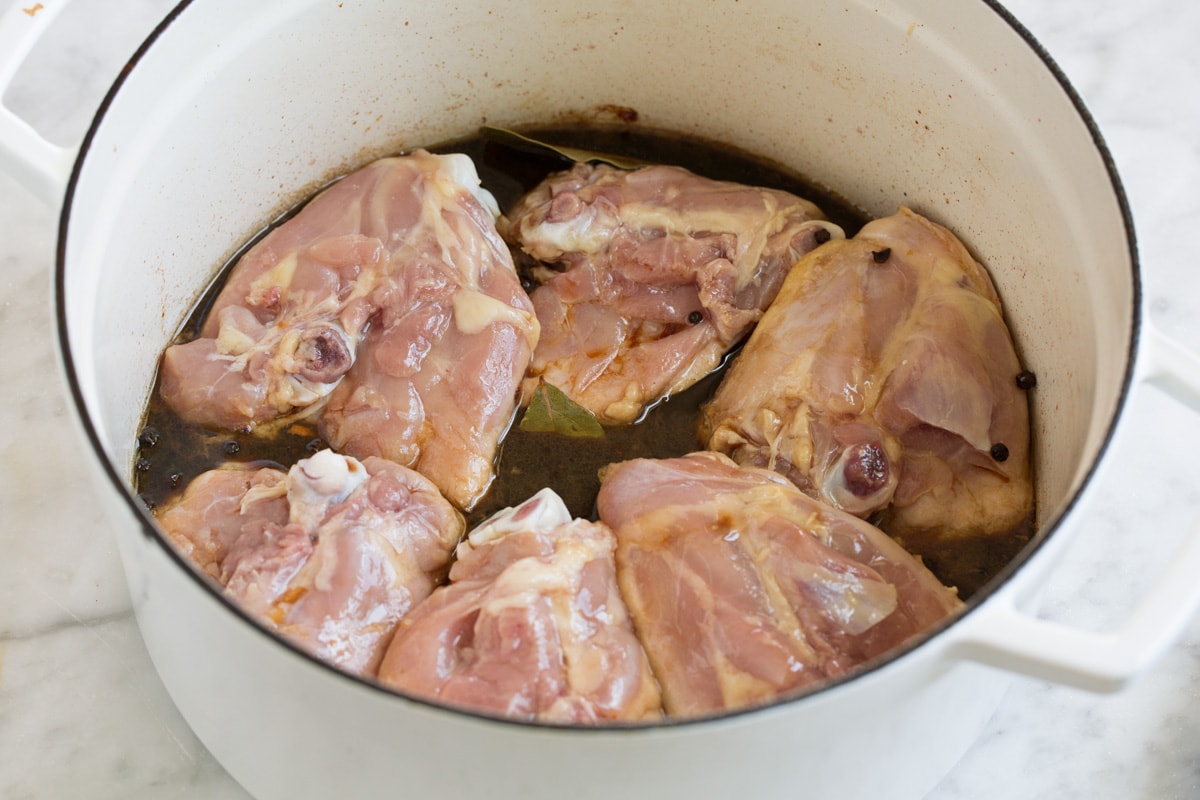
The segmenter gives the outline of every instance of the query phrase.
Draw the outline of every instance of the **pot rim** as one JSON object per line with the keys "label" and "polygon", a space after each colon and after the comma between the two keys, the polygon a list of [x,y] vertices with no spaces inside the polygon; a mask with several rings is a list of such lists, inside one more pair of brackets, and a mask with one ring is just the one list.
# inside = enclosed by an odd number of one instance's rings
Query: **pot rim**
{"label": "pot rim", "polygon": [[181,0],[161,21],[127,61],[102,100],[81,143],[70,174],[61,209],[56,246],[54,285],[55,327],[58,349],[74,410],[102,471],[140,527],[144,537],[152,542],[210,596],[235,617],[257,629],[277,645],[357,687],[365,687],[380,694],[382,703],[403,700],[471,721],[532,729],[586,731],[595,733],[690,728],[759,715],[821,695],[830,694],[852,682],[897,662],[948,630],[961,625],[1020,571],[1063,525],[1090,486],[1112,442],[1117,427],[1127,407],[1134,380],[1142,323],[1142,288],[1140,259],[1129,201],[1112,156],[1097,123],[1061,68],[1027,28],[996,0],[979,0],[1011,27],[1057,81],[1087,129],[1107,173],[1121,214],[1129,249],[1132,309],[1129,342],[1119,395],[1101,443],[1078,488],[1068,497],[1060,515],[1037,533],[1024,549],[971,597],[962,612],[926,630],[889,653],[835,678],[759,705],[703,716],[645,722],[608,723],[602,726],[577,725],[520,720],[454,707],[398,691],[371,679],[352,674],[322,660],[265,627],[196,570],[162,535],[153,517],[108,458],[89,411],[75,371],[66,323],[66,247],[75,192],[94,137],[130,73],[193,0]]}

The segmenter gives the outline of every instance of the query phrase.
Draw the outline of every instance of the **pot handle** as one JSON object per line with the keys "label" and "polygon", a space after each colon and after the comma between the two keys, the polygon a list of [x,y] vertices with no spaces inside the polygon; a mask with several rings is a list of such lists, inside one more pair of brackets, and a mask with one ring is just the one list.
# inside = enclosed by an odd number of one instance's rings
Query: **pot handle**
{"label": "pot handle", "polygon": [[[1111,633],[1094,633],[1033,617],[1018,609],[1011,592],[979,607],[966,634],[957,641],[951,655],[1028,676],[1096,692],[1116,692],[1153,664],[1179,637],[1200,605],[1200,522],[1172,558],[1169,565],[1121,626]],[[1200,358],[1147,323],[1143,328],[1144,337],[1139,382],[1150,383],[1200,414]]]}
{"label": "pot handle", "polygon": [[[56,207],[61,203],[76,153],[76,148],[61,147],[46,140],[24,120],[0,103],[0,171],[12,176],[47,204]],[[45,0],[41,2],[18,0],[0,19],[0,99],[4,95],[21,64],[68,0]]]}

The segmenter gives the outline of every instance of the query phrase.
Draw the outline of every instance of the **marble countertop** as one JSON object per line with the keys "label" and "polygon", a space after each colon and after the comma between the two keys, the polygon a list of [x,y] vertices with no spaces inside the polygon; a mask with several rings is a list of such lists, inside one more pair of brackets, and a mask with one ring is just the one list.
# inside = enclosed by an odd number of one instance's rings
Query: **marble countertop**
{"label": "marble countertop", "polygon": [[[159,683],[136,629],[116,549],[91,489],[56,368],[49,287],[57,214],[7,177],[0,176],[0,374],[4,375],[0,424],[0,798],[245,798],[245,794],[196,740]],[[1064,70],[1093,113],[1114,155],[1132,204],[1143,262],[1146,306],[1153,323],[1194,351],[1200,351],[1200,278],[1189,247],[1200,226],[1200,90],[1200,5],[1191,0],[1008,0],[1007,7],[1029,28]],[[1133,685],[1115,695],[1098,695],[1017,677],[995,717],[971,750],[931,793],[928,800],[1056,798],[1102,800],[1200,798],[1200,627],[1191,623],[1176,646]],[[1155,391],[1140,391],[1094,500],[1083,509],[1083,528],[1047,585],[1044,616],[1081,627],[1105,631],[1117,626],[1200,515],[1200,482],[1192,449],[1200,443],[1200,420]],[[4,102],[57,142],[77,141],[124,58],[173,4],[168,0],[76,2],[18,75]]]}

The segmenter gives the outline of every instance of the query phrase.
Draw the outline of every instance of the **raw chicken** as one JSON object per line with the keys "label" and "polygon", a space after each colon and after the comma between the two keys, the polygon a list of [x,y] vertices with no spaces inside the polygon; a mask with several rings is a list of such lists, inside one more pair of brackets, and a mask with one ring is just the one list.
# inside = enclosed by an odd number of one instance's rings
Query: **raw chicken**
{"label": "raw chicken", "polygon": [[506,240],[543,265],[533,271],[541,284],[531,295],[543,331],[525,387],[526,400],[541,378],[556,386],[607,425],[635,421],[647,405],[687,387],[716,367],[725,353],[756,323],[796,259],[822,241],[843,235],[812,203],[783,192],[706,179],[674,166],[651,166],[628,172],[604,165],[577,164],[572,170],[549,178],[525,197],[498,224]]}
{"label": "raw chicken", "polygon": [[410,167],[399,158],[374,163],[346,177],[317,196],[294,217],[273,230],[238,260],[196,339],[166,348],[161,367],[161,391],[164,399],[184,420],[229,430],[249,428],[321,403],[354,362],[356,349],[371,314],[377,309],[370,295],[388,267],[388,248],[393,225],[387,210],[388,197],[410,176]]}
{"label": "raw chicken", "polygon": [[461,154],[440,156],[419,151],[407,156],[379,160],[335,183],[256,245],[237,263],[196,340],[167,348],[161,368],[163,397],[185,420],[226,429],[245,429],[301,411],[322,412],[321,433],[332,447],[355,457],[382,456],[425,473],[458,506],[469,509],[490,484],[498,440],[515,413],[519,386],[538,338],[538,321],[516,275],[510,252],[494,228],[498,209],[492,196],[481,188],[471,158]]}
{"label": "raw chicken", "polygon": [[597,501],[600,517],[616,532],[618,579],[636,629],[662,687],[664,707],[671,716],[702,715],[764,703],[832,678],[895,648],[959,610],[962,603],[922,565],[879,530],[861,520],[808,497],[779,474],[764,469],[740,467],[722,454],[704,452],[667,460],[636,459],[609,466]]}
{"label": "raw chicken", "polygon": [[358,360],[331,396],[321,421],[321,434],[334,449],[358,457],[381,456],[412,467],[429,477],[453,503],[468,511],[485,492],[493,479],[498,442],[515,414],[519,388],[539,336],[538,321],[516,274],[510,252],[495,230],[495,201],[479,187],[473,165],[466,156],[435,156],[419,153],[409,159],[405,178],[391,187],[379,213],[386,213],[390,269],[371,296],[380,309],[362,346]]}
{"label": "raw chicken", "polygon": [[1033,509],[1027,400],[1017,381],[1021,370],[996,292],[986,272],[948,230],[902,207],[897,215],[869,222],[854,239],[827,243],[798,263],[703,413],[702,436],[709,448],[729,454],[740,464],[767,466],[789,477],[804,491],[858,516],[872,516],[886,530],[917,550],[936,543],[1007,534],[1028,525]]}
{"label": "raw chicken", "polygon": [[445,570],[465,526],[462,518],[429,481],[408,468],[374,457],[362,462],[324,450],[292,467],[290,471],[233,467],[209,471],[194,479],[180,499],[159,513],[158,521],[170,539],[244,609],[309,652],[352,673],[373,676],[400,618],[429,594]]}
{"label": "raw chicken", "polygon": [[603,524],[574,520],[556,494],[547,488],[519,506],[498,513],[471,532],[458,549],[449,584],[441,588],[402,621],[380,669],[380,682],[411,694],[476,711],[526,720],[560,723],[591,723],[658,718],[661,714],[659,689],[649,671],[644,651],[634,635],[615,580],[612,532]]}
{"label": "raw chicken", "polygon": [[243,535],[258,536],[263,527],[282,528],[287,524],[289,516],[286,481],[288,474],[281,469],[236,465],[210,470],[196,477],[186,488],[184,495],[156,512],[159,524],[180,552],[187,557],[207,576],[223,585],[229,579],[222,566],[231,549]]}

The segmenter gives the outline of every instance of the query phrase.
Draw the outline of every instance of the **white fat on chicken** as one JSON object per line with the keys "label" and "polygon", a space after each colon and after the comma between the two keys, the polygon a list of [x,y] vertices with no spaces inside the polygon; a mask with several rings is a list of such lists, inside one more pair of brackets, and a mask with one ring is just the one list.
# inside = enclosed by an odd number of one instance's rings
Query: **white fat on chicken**
{"label": "white fat on chicken", "polygon": [[503,323],[526,332],[526,337],[532,346],[536,343],[539,333],[539,324],[536,317],[533,313],[514,307],[507,303],[478,291],[463,290],[455,294],[453,300],[454,319],[457,330],[466,335],[479,334],[494,324]]}
{"label": "white fat on chicken", "polygon": [[551,489],[544,489],[522,504],[499,512],[474,529],[460,545],[448,585],[439,588],[402,622],[379,670],[382,683],[404,692],[470,710],[529,720],[584,723],[655,718],[661,714],[658,688],[633,630],[616,582],[613,554],[615,540],[606,526],[571,517],[564,503]]}
{"label": "white fat on chicken", "polygon": [[960,601],[930,571],[874,526],[812,499],[773,471],[740,467],[722,454],[705,452],[672,459],[637,459],[608,466],[597,501],[600,518],[616,532],[618,578],[630,615],[662,688],[665,711],[680,716],[707,714],[764,703],[818,685],[886,653],[962,608]]}
{"label": "white fat on chicken", "polygon": [[1028,399],[1016,380],[1022,370],[991,276],[950,230],[904,207],[895,214],[868,222],[851,240],[832,240],[799,261],[704,410],[701,435],[708,448],[728,454],[738,463],[775,469],[811,495],[863,518],[870,517],[909,547],[934,555],[944,546],[975,539],[1017,537],[1032,521],[1033,507]]}
{"label": "white fat on chicken", "polygon": [[522,391],[526,402],[542,380],[555,386],[608,425],[635,421],[650,404],[688,387],[710,372],[755,323],[772,300],[791,264],[822,241],[845,235],[814,204],[785,192],[707,179],[677,167],[655,166],[623,171],[604,165],[578,164],[570,171],[551,176],[517,203],[497,224],[505,239],[539,262],[528,273],[541,284],[530,295],[542,332]]}
{"label": "white fat on chicken", "polygon": [[387,230],[387,267],[376,279],[370,298],[376,305],[356,361],[330,394],[320,420],[320,434],[335,450],[360,458],[379,456],[413,468],[430,478],[450,501],[466,511],[474,506],[492,483],[499,440],[516,413],[517,393],[540,333],[535,313],[516,273],[511,253],[495,229],[496,202],[482,187],[471,159],[463,154],[437,155],[419,150],[411,155],[381,162],[388,171],[358,202],[372,221],[370,230]]}
{"label": "white fat on chicken", "polygon": [[156,513],[167,537],[247,613],[310,653],[352,673],[373,676],[399,620],[430,593],[444,572],[465,525],[460,514],[443,498],[433,484],[412,470],[378,458],[357,460],[324,449],[287,471],[232,466],[203,473],[189,484],[183,495]]}
{"label": "white fat on chicken", "polygon": [[498,218],[500,214],[499,206],[491,192],[484,188],[473,161],[469,156],[459,153],[432,156],[440,163],[442,172],[455,184],[468,192],[478,201],[480,205],[490,213],[493,219]]}

